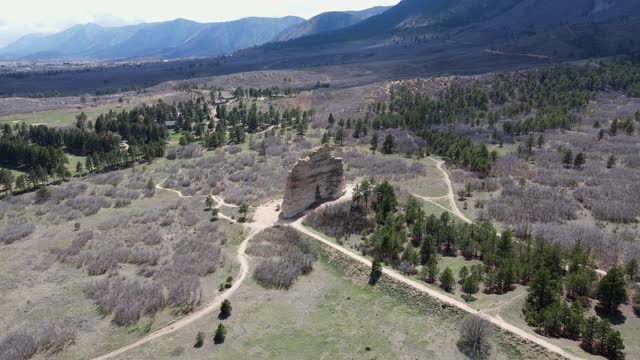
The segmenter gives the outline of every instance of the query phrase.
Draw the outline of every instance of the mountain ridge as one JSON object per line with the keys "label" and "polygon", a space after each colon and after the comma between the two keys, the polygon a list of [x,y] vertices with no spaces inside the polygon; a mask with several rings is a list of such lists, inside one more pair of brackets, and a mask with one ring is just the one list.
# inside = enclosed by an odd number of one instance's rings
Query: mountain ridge
{"label": "mountain ridge", "polygon": [[382,13],[390,9],[390,6],[377,6],[368,9],[357,11],[332,11],[319,14],[302,23],[293,26],[285,30],[276,36],[272,41],[286,41],[310,35],[338,30],[358,23],[368,18]]}
{"label": "mountain ridge", "polygon": [[[107,27],[91,23],[73,26],[61,32],[49,35],[37,34],[28,34],[0,50],[0,56],[9,59],[42,60],[91,59],[108,60],[149,57],[174,58],[193,56],[214,56],[265,43],[282,31],[305,20],[299,17],[288,16],[279,18],[250,17],[228,22],[200,23],[180,18],[165,22],[145,23],[115,27]],[[189,46],[189,42],[199,39],[208,32],[209,43],[200,42]],[[189,54],[182,54],[179,50],[180,46],[192,49]],[[217,38],[210,33],[219,35],[224,34],[227,38]]]}

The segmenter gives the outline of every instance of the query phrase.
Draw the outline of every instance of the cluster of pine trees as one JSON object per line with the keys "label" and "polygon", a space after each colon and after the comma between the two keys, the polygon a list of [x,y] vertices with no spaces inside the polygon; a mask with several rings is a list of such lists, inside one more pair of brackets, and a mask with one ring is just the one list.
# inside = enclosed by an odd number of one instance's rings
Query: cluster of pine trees
{"label": "cluster of pine trees", "polygon": [[[616,314],[619,306],[628,300],[626,276],[637,277],[638,267],[636,263],[628,265],[626,270],[614,267],[598,282],[591,250],[583,248],[580,243],[567,250],[558,244],[551,244],[541,239],[528,238],[517,241],[508,230],[500,234],[490,222],[463,223],[455,220],[445,211],[441,216],[427,215],[415,197],[400,205],[393,187],[386,181],[377,183],[373,180],[365,180],[355,186],[350,211],[361,212],[369,219],[369,229],[363,232],[364,245],[363,252],[408,274],[418,274],[423,280],[433,283],[439,281],[442,289],[452,292],[458,285],[469,299],[482,288],[485,293],[504,293],[512,290],[515,284],[528,285],[528,291],[523,311],[527,323],[546,335],[581,340],[584,350],[613,359],[624,359],[624,346],[619,332],[614,330],[608,320],[588,317],[591,298],[598,301],[598,309],[606,314]],[[456,276],[451,269],[438,270],[438,258],[461,255],[467,260],[480,260],[481,264],[462,268]]]}

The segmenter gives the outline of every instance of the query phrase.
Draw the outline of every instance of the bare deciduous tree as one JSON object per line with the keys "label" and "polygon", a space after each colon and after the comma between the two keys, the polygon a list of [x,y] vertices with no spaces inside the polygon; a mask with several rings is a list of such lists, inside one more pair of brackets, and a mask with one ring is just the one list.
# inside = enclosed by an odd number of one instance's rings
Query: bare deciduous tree
{"label": "bare deciduous tree", "polygon": [[470,358],[475,360],[488,359],[491,353],[491,348],[490,339],[493,333],[493,329],[491,323],[474,314],[468,314],[462,321],[460,329],[460,338],[458,342],[458,346],[461,351]]}

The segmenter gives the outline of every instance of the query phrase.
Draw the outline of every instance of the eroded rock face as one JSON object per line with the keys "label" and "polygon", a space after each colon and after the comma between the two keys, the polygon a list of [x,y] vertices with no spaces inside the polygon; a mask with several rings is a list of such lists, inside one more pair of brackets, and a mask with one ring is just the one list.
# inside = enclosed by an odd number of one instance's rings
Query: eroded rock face
{"label": "eroded rock face", "polygon": [[345,188],[345,184],[343,160],[332,156],[330,146],[326,144],[321,146],[314,148],[309,155],[303,158],[299,159],[289,173],[287,181],[282,209],[282,217],[289,218],[296,216],[314,204],[336,199],[343,195]]}

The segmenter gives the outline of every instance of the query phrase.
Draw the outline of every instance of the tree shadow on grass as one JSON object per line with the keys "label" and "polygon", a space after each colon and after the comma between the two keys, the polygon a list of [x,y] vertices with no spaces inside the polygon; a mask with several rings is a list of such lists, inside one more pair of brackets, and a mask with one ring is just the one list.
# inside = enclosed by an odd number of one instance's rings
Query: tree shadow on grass
{"label": "tree shadow on grass", "polygon": [[604,319],[607,319],[611,324],[616,325],[620,325],[626,323],[626,316],[619,310],[609,313],[606,308],[600,305],[595,305],[595,311],[598,316]]}

